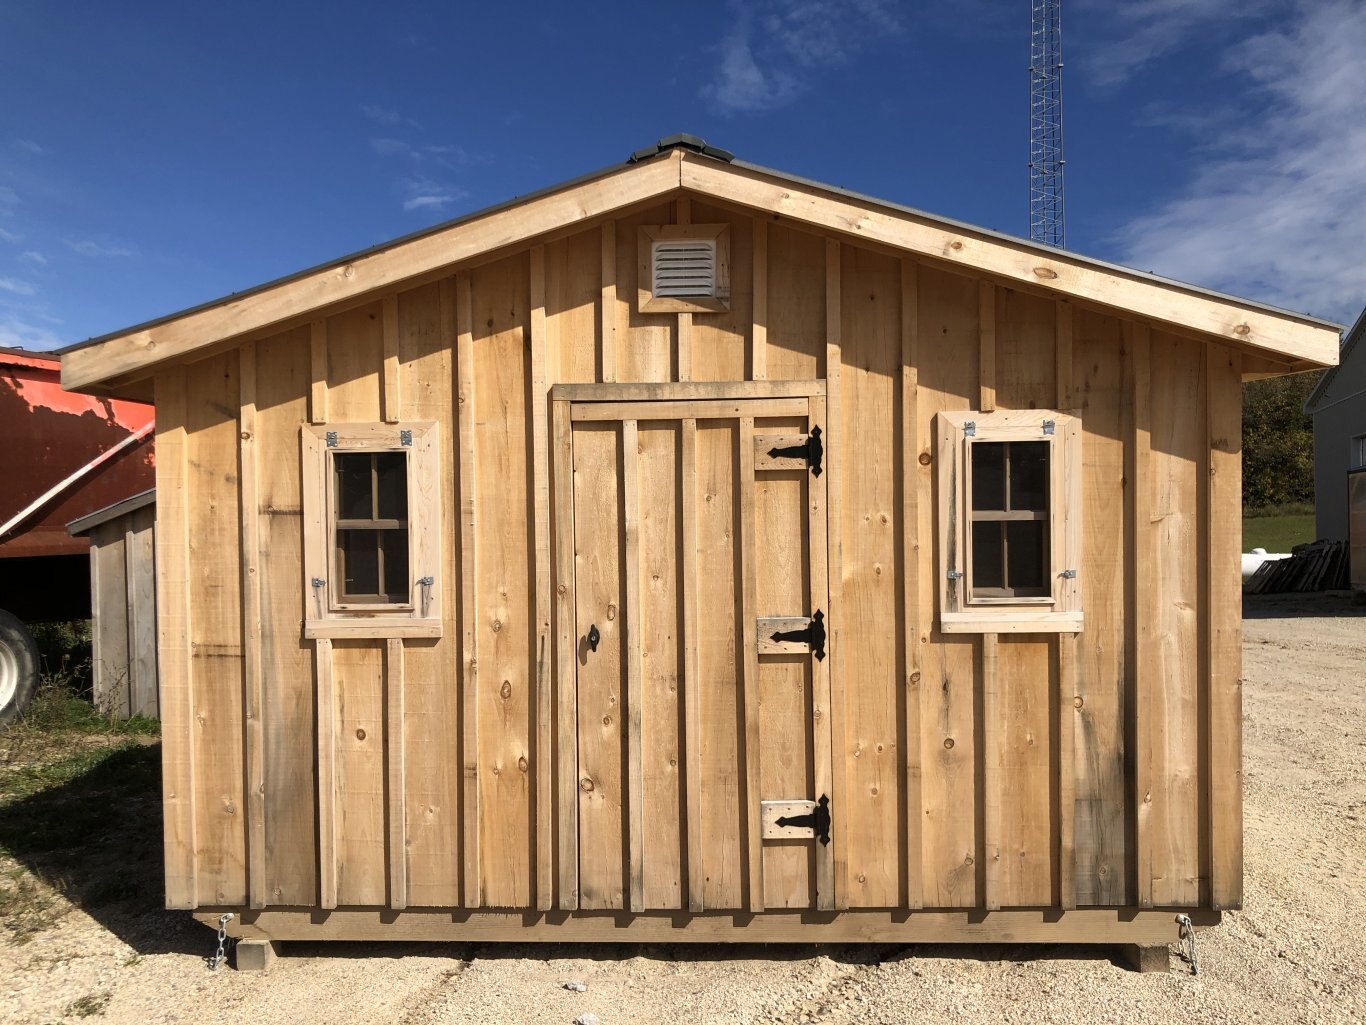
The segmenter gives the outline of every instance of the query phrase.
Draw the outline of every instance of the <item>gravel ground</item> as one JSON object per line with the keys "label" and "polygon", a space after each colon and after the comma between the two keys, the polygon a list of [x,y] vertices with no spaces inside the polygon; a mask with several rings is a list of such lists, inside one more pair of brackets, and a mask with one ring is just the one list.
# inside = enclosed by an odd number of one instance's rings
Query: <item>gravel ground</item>
{"label": "gravel ground", "polygon": [[[561,1023],[591,1010],[604,1025],[655,1021],[878,1023],[951,1020],[956,1023],[1139,1022],[1366,1022],[1366,878],[1362,858],[1366,784],[1366,611],[1336,597],[1250,600],[1245,640],[1246,780],[1246,909],[1199,936],[1200,976],[1193,979],[1177,957],[1166,974],[1134,975],[1096,950],[1071,947],[631,947],[403,945],[290,945],[267,977],[205,970],[212,935],[182,914],[110,912],[100,922],[76,908],[26,945],[0,948],[0,1023],[48,1023],[95,1016],[111,1022],[292,1023],[340,1020],[349,1025],[455,1023]],[[560,988],[568,978],[587,983],[585,994]]]}

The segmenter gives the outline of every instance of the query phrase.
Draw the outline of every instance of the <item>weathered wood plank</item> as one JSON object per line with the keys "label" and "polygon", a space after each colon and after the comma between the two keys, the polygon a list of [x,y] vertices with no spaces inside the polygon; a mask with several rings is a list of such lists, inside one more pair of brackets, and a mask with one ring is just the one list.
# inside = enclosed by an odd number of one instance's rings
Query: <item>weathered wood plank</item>
{"label": "weathered wood plank", "polygon": [[761,794],[760,777],[762,758],[760,747],[760,688],[756,638],[758,545],[755,525],[754,420],[752,416],[741,416],[738,421],[737,446],[740,532],[737,544],[740,600],[741,648],[736,660],[741,679],[744,724],[742,748],[747,859],[746,881],[749,911],[756,912],[764,910],[763,853],[759,819]]}
{"label": "weathered wood plank", "polygon": [[238,436],[240,559],[242,607],[241,627],[244,685],[247,844],[248,902],[251,908],[265,908],[267,900],[264,737],[263,733],[264,679],[262,660],[262,603],[259,564],[261,560],[259,505],[256,344],[252,343],[239,348],[239,432]]}
{"label": "weathered wood plank", "polygon": [[[831,659],[810,661],[810,719],[812,735],[812,791],[815,797],[834,794],[834,758],[831,727]],[[809,561],[809,610],[828,611],[831,586],[828,564],[828,498],[829,474],[808,475],[807,557]],[[817,844],[815,851],[815,904],[819,910],[833,910],[835,906],[835,853],[831,845]],[[825,397],[813,396],[807,422],[808,429],[827,424]]]}
{"label": "weathered wood plank", "polygon": [[406,803],[407,779],[405,733],[405,689],[404,640],[395,638],[387,639],[384,665],[385,685],[386,763],[387,774],[386,811],[388,831],[388,906],[396,910],[405,909],[408,905],[409,873],[407,817]]}
{"label": "weathered wood plank", "polygon": [[309,416],[311,423],[319,424],[327,422],[329,413],[328,404],[328,347],[327,322],[325,318],[317,318],[310,323],[310,362],[311,374]]}
{"label": "weathered wood plank", "polygon": [[982,634],[982,667],[981,671],[983,754],[983,795],[984,807],[983,826],[985,858],[983,905],[988,911],[1000,910],[1002,903],[1002,800],[1003,778],[1000,762],[1002,743],[1003,710],[999,690],[999,644],[996,634]]}
{"label": "weathered wood plank", "polygon": [[626,800],[628,863],[628,908],[634,911],[644,910],[644,836],[643,668],[643,622],[641,596],[639,449],[640,445],[637,420],[622,421],[620,443],[623,504],[622,529],[624,535],[626,640],[625,664],[626,702]]}
{"label": "weathered wood plank", "polygon": [[1241,908],[1243,890],[1241,612],[1242,603],[1240,570],[1241,534],[1241,359],[1236,351],[1211,347],[1207,351],[1209,464],[1206,532],[1208,539],[1208,587],[1203,599],[1207,615],[1209,701],[1207,725],[1209,761],[1205,770],[1209,777],[1208,812],[1210,903],[1217,910]]}
{"label": "weathered wood plank", "polygon": [[335,709],[337,699],[333,666],[332,642],[326,638],[314,642],[315,672],[319,713],[317,720],[317,794],[319,841],[319,906],[325,910],[338,908],[338,871],[337,800],[338,793],[336,720]]}
{"label": "weathered wood plank", "polygon": [[546,663],[550,641],[551,621],[550,480],[548,465],[548,412],[545,248],[537,245],[530,252],[530,330],[534,541],[535,619],[533,628],[536,650],[536,742],[531,761],[535,788],[536,908],[549,911],[553,906],[552,866],[554,847],[551,800],[552,702]]}
{"label": "weathered wood plank", "polygon": [[979,298],[979,358],[980,392],[979,409],[983,412],[995,411],[996,405],[996,287],[991,281],[983,279],[978,282]]}
{"label": "weathered wood plank", "polygon": [[1135,826],[1134,853],[1135,888],[1134,897],[1139,907],[1153,907],[1152,747],[1150,738],[1155,712],[1155,662],[1153,651],[1157,630],[1155,602],[1160,598],[1150,575],[1157,559],[1157,533],[1152,529],[1153,483],[1150,332],[1145,324],[1124,323],[1125,348],[1129,355],[1133,437],[1128,449],[1129,468],[1125,478],[1130,482],[1132,535],[1128,548],[1128,601],[1132,657],[1128,681],[1133,693],[1134,778]]}
{"label": "weathered wood plank", "polygon": [[157,552],[159,569],[157,594],[162,728],[162,809],[164,828],[165,899],[168,908],[187,909],[198,906],[196,771],[194,732],[195,710],[191,652],[189,526],[190,508],[184,488],[188,475],[188,418],[185,368],[172,368],[159,373],[155,385],[156,409],[157,480],[160,498],[157,504]]}
{"label": "weathered wood plank", "polygon": [[698,536],[698,517],[697,420],[690,418],[681,420],[680,471],[681,566],[680,599],[682,603],[684,715],[683,738],[685,765],[683,828],[686,835],[688,904],[689,911],[701,912],[705,906],[702,792],[701,681],[699,673]]}
{"label": "weathered wood plank", "polygon": [[462,644],[461,648],[462,738],[463,899],[465,908],[478,907],[483,903],[480,866],[479,706],[478,693],[479,654],[478,547],[476,482],[478,478],[476,434],[476,377],[473,335],[473,299],[469,274],[464,272],[456,278],[456,309],[457,335],[456,352],[458,433],[460,438],[459,481]]}
{"label": "weathered wood plank", "polygon": [[[827,623],[831,684],[830,716],[832,740],[833,800],[837,805],[848,797],[847,762],[851,754],[846,727],[847,708],[845,695],[841,619],[843,602],[842,537],[843,510],[842,457],[846,451],[841,422],[842,318],[842,259],[840,242],[828,238],[825,245],[825,352],[827,444],[835,455],[827,471],[827,559],[830,587]],[[849,908],[850,815],[837,816],[833,827],[835,908]]]}
{"label": "weathered wood plank", "polygon": [[904,691],[904,721],[905,821],[906,906],[914,910],[923,906],[922,865],[923,839],[921,697],[920,625],[933,616],[933,611],[920,608],[919,475],[915,460],[917,452],[919,337],[920,324],[918,264],[910,260],[900,261],[901,282],[900,442],[896,463],[900,489],[901,544],[899,566],[902,585],[902,679]]}
{"label": "weathered wood plank", "polygon": [[568,402],[552,402],[555,486],[556,654],[558,772],[556,810],[558,817],[558,883],[557,906],[563,911],[578,907],[578,820],[579,780],[577,750],[577,671],[578,650],[576,613],[574,483],[572,432]]}
{"label": "weathered wood plank", "polygon": [[750,342],[750,380],[763,380],[767,378],[768,330],[768,236],[767,223],[756,218],[753,229],[753,266],[752,275],[753,291],[752,322]]}
{"label": "weathered wood plank", "polygon": [[399,360],[398,294],[391,294],[384,297],[381,304],[383,360],[383,421],[395,423],[402,419]]}

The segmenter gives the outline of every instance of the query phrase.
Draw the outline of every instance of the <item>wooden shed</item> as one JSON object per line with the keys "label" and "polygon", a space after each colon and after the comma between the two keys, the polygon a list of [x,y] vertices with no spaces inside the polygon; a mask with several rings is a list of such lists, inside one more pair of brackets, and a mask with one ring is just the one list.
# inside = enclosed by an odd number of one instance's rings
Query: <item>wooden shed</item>
{"label": "wooden shed", "polygon": [[155,592],[155,490],[150,489],[71,521],[66,527],[72,536],[90,539],[90,603],[92,622],[92,689],[94,704],[107,714],[124,719],[134,716],[158,717],[156,597]]}
{"label": "wooden shed", "polygon": [[64,353],[67,387],[156,400],[158,563],[167,903],[256,938],[847,941],[1171,942],[1181,913],[1206,926],[1241,901],[1240,692],[1240,397],[1242,380],[1333,364],[1337,326],[1035,245],[753,166],[684,136],[637,153],[628,163]]}

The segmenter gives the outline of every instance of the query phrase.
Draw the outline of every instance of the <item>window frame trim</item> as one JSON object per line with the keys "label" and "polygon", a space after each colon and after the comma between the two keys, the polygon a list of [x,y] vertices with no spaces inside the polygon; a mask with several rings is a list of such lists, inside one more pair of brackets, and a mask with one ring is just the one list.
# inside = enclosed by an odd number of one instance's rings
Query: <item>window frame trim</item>
{"label": "window frame trim", "polygon": [[[331,423],[301,426],[301,480],[303,523],[303,634],[305,638],[341,638],[440,637],[442,632],[440,451],[438,423],[434,421],[395,423]],[[334,600],[335,588],[337,527],[334,454],[395,452],[404,453],[407,465],[409,601],[400,603],[359,603]],[[422,578],[433,578],[424,600]],[[322,580],[322,586],[314,589],[313,580]]]}
{"label": "window frame trim", "polygon": [[[1078,632],[1082,629],[1081,586],[1081,489],[1082,467],[1079,418],[1055,410],[946,411],[937,414],[938,466],[938,525],[937,565],[940,630],[947,633],[1035,633]],[[1049,443],[1049,554],[1050,592],[1048,596],[1008,597],[971,595],[971,446],[977,443],[1007,441],[1045,441]],[[1045,433],[1045,421],[1053,421],[1052,434]],[[1068,569],[1078,571],[1071,578],[1063,574]]]}

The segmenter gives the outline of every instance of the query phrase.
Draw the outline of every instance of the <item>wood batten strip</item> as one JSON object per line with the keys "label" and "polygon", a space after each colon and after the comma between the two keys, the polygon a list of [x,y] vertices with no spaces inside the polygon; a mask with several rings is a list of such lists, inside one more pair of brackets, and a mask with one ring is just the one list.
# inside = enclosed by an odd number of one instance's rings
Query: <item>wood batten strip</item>
{"label": "wood batten strip", "polygon": [[[677,314],[677,380],[681,382],[692,380],[692,363],[693,314],[688,311],[682,311]],[[675,220],[678,225],[683,226],[691,224],[691,200],[687,195],[680,195],[675,204]]]}
{"label": "wood batten strip", "polygon": [[920,624],[920,564],[918,534],[918,472],[914,462],[917,449],[919,329],[918,264],[904,259],[901,263],[901,308],[900,427],[901,571],[903,594],[903,684],[905,691],[904,749],[906,836],[906,907],[917,910],[923,906],[922,863],[923,804],[922,799],[920,688],[921,671]]}
{"label": "wood batten strip", "polygon": [[400,392],[398,342],[398,299],[395,293],[384,297],[381,303],[382,319],[383,383],[383,421],[397,424],[402,418]]}
{"label": "wood batten strip", "polygon": [[621,432],[622,482],[624,501],[623,515],[625,572],[626,647],[625,653],[627,722],[627,782],[628,910],[644,911],[644,810],[643,695],[643,629],[640,593],[640,549],[639,438],[637,420],[622,420]]}
{"label": "wood batten strip", "polygon": [[844,674],[841,642],[842,624],[840,619],[842,582],[842,456],[844,449],[840,426],[840,371],[842,363],[842,247],[838,240],[826,239],[826,345],[825,360],[826,382],[826,428],[828,521],[827,536],[829,595],[827,610],[827,641],[831,682],[830,723],[833,754],[833,825],[835,908],[841,910],[849,907],[848,884],[849,816],[840,813],[840,802],[847,793]]}
{"label": "wood batten strip", "polygon": [[1077,721],[1080,716],[1076,662],[1077,643],[1075,634],[1059,634],[1056,638],[1058,664],[1057,691],[1058,710],[1057,865],[1058,905],[1066,911],[1077,908],[1075,832],[1076,771],[1075,766],[1075,742]]}
{"label": "wood batten strip", "polygon": [[[832,737],[829,729],[831,700],[831,660],[811,660],[812,682],[814,797],[834,794]],[[828,497],[827,493],[828,473],[818,477],[808,474],[809,500],[808,529],[810,541],[810,610],[826,610],[830,587],[827,544],[823,535],[827,525]],[[818,910],[833,910],[835,906],[835,863],[833,846],[818,843],[815,847],[816,863],[816,906]],[[808,428],[826,423],[826,405],[824,396],[814,396],[810,401]]]}
{"label": "wood batten strip", "polygon": [[1209,474],[1207,507],[1208,569],[1203,605],[1208,617],[1209,697],[1207,721],[1209,762],[1206,768],[1210,788],[1205,802],[1208,813],[1210,900],[1215,911],[1242,907],[1243,844],[1241,627],[1242,607],[1240,553],[1242,549],[1241,520],[1238,511],[1241,495],[1241,355],[1235,350],[1210,347],[1207,351],[1207,385]]}
{"label": "wood batten strip", "polygon": [[158,619],[166,906],[172,909],[192,909],[198,905],[196,847],[194,711],[190,633],[189,515],[183,484],[188,478],[186,375],[183,367],[173,367],[157,375],[155,389],[157,414],[156,441],[158,483],[162,485],[156,512],[157,605]]}
{"label": "wood batten strip", "polygon": [[682,542],[681,591],[684,665],[684,725],[685,777],[684,808],[687,855],[688,909],[693,912],[703,912],[705,885],[701,806],[701,730],[698,619],[697,444],[697,422],[694,417],[681,420],[681,514]]}
{"label": "wood batten strip", "polygon": [[983,773],[984,894],[983,907],[989,911],[999,910],[1001,906],[1002,813],[1001,800],[1003,783],[1001,769],[1002,747],[1002,718],[1004,710],[999,691],[999,643],[997,634],[988,633],[981,635],[981,671],[983,752],[981,756]]}
{"label": "wood batten strip", "polygon": [[1058,411],[1071,413],[1076,411],[1076,400],[1073,383],[1073,360],[1074,308],[1070,303],[1060,300],[1055,303],[1055,386]]}
{"label": "wood batten strip", "polygon": [[990,280],[980,280],[979,285],[979,365],[980,391],[979,408],[982,413],[993,412],[996,408],[996,288]]}
{"label": "wood batten strip", "polygon": [[253,910],[267,906],[264,745],[262,645],[260,557],[259,483],[256,414],[256,345],[250,342],[239,349],[239,393],[240,399],[238,445],[239,477],[243,662],[245,709],[244,733],[247,807],[247,863],[248,903]]}
{"label": "wood batten strip", "polygon": [[311,377],[309,411],[310,421],[315,424],[325,423],[329,419],[328,352],[328,339],[327,320],[319,318],[310,322],[310,373]]}
{"label": "wood batten strip", "polygon": [[314,665],[317,693],[317,792],[319,839],[319,906],[325,910],[337,909],[338,903],[337,769],[337,737],[336,724],[337,706],[331,639],[322,638],[314,641]]}
{"label": "wood batten strip", "polygon": [[553,908],[553,871],[554,839],[551,802],[552,701],[547,662],[551,628],[550,483],[548,464],[548,405],[545,247],[537,245],[530,250],[530,325],[534,503],[534,550],[536,669],[536,744],[533,762],[535,774],[536,858],[536,908],[545,911]]}
{"label": "wood batten strip", "polygon": [[558,909],[572,910],[578,907],[578,817],[577,706],[577,642],[574,547],[572,432],[569,401],[552,402],[555,487],[556,643],[556,677],[558,722],[557,811],[559,816],[558,843]]}
{"label": "wood batten strip", "polygon": [[1132,659],[1127,683],[1133,695],[1130,722],[1134,744],[1134,785],[1135,901],[1139,907],[1152,907],[1153,854],[1150,819],[1152,807],[1152,730],[1154,645],[1161,642],[1154,633],[1157,619],[1154,603],[1162,598],[1152,587],[1144,585],[1157,561],[1157,535],[1150,517],[1152,474],[1150,407],[1150,333],[1147,325],[1126,323],[1124,331],[1133,409],[1133,435],[1128,446],[1126,472],[1133,530],[1130,548],[1131,568],[1128,576]]}
{"label": "wood batten strip", "polygon": [[459,498],[461,542],[461,570],[462,658],[461,677],[463,717],[463,783],[464,907],[479,907],[482,901],[480,870],[478,747],[478,655],[476,559],[477,555],[476,500],[475,386],[471,279],[466,271],[457,276],[456,318],[457,322],[457,409],[460,459]]}
{"label": "wood batten strip", "polygon": [[608,220],[603,223],[601,230],[601,293],[599,315],[600,353],[600,382],[615,382],[617,378],[616,365],[617,346],[616,331],[617,301],[616,230],[615,221]]}
{"label": "wood batten strip", "polygon": [[389,908],[403,911],[408,905],[408,850],[406,804],[406,778],[404,640],[390,637],[386,643],[384,668],[385,676],[385,700],[387,783],[388,865]]}
{"label": "wood batten strip", "polygon": [[756,486],[754,464],[754,417],[742,416],[738,421],[739,510],[740,526],[737,549],[740,581],[743,666],[736,665],[741,672],[744,723],[742,756],[746,826],[748,908],[752,913],[764,910],[763,856],[760,816],[760,687],[757,650],[757,587]]}
{"label": "wood batten strip", "polygon": [[752,380],[765,380],[767,376],[768,274],[768,242],[767,221],[755,217],[753,224],[752,316],[750,344],[750,376]]}

